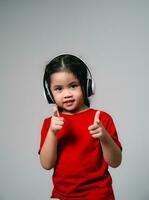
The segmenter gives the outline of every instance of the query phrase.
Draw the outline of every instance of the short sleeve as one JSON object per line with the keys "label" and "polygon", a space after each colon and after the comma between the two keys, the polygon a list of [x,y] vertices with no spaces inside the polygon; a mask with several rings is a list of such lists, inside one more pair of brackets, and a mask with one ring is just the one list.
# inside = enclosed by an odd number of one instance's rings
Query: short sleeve
{"label": "short sleeve", "polygon": [[49,118],[48,118],[44,120],[43,123],[41,131],[41,135],[40,144],[38,152],[39,155],[41,151],[41,150],[46,138],[50,124],[51,119]]}
{"label": "short sleeve", "polygon": [[122,150],[122,146],[120,141],[119,140],[117,132],[116,127],[112,118],[109,114],[105,113],[102,113],[102,115],[106,115],[103,117],[103,124],[105,128],[110,135],[113,139],[116,144],[118,145],[121,150]]}

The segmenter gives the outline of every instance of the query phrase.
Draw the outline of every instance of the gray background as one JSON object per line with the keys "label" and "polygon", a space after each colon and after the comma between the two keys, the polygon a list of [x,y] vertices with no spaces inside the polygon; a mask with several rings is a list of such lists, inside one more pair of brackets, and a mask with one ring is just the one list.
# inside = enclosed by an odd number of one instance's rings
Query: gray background
{"label": "gray background", "polygon": [[32,0],[28,1],[12,0],[0,0],[0,114],[0,200],[40,200],[48,199],[49,194],[52,189],[52,183],[50,178],[52,173],[41,168],[37,152],[40,138],[40,131],[43,119],[51,114],[52,107],[47,104],[43,96],[42,79],[45,64],[52,58],[57,55],[63,53],[71,53],[79,56],[87,63],[90,68],[96,84],[96,95],[91,99],[92,107],[104,110],[112,115],[117,127],[120,139],[123,145],[123,163],[118,169],[110,169],[113,178],[113,182],[116,198],[118,200],[149,200],[149,194],[148,188],[149,182],[149,157],[147,152],[148,146],[149,135],[147,127],[148,123],[148,85],[149,61],[148,57],[149,47],[148,39],[149,33],[149,26],[148,22],[149,16],[149,1],[145,0],[127,0],[123,1],[119,0],[52,0]]}

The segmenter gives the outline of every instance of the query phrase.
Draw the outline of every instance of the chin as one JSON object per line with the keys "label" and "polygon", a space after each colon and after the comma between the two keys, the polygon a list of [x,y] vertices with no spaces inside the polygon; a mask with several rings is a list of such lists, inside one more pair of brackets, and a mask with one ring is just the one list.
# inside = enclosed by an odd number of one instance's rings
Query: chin
{"label": "chin", "polygon": [[63,111],[73,113],[75,113],[79,110],[76,108],[63,108]]}

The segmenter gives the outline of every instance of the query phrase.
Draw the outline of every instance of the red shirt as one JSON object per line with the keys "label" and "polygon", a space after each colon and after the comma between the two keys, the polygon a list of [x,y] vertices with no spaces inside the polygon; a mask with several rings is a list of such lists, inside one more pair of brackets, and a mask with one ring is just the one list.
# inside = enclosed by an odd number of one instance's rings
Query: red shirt
{"label": "red shirt", "polygon": [[[92,138],[87,128],[94,122],[94,117],[97,110],[92,109],[88,109],[88,110],[78,113],[71,115],[60,113],[60,116],[64,117],[64,125],[62,129],[57,133],[58,143],[58,149],[57,162],[54,169],[53,178],[53,184],[54,186],[52,194],[52,198],[59,198],[63,200],[73,200],[77,199],[84,200],[114,200],[114,196],[112,186],[112,180],[110,175],[108,171],[108,165],[104,160],[102,151],[99,139]],[[100,117],[99,117],[103,125],[118,146],[121,148],[116,129],[113,121],[110,115],[102,111],[100,112]],[[45,140],[50,124],[51,117],[44,120],[44,121],[41,133],[41,141],[40,145],[39,154]]]}

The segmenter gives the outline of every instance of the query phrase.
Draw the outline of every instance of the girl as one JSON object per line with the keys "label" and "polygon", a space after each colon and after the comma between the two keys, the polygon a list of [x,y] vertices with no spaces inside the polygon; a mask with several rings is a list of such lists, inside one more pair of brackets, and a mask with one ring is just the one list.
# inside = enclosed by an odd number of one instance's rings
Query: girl
{"label": "girl", "polygon": [[39,152],[41,165],[45,169],[49,170],[54,168],[53,179],[53,184],[54,186],[51,197],[63,200],[114,200],[114,196],[112,186],[112,180],[108,170],[108,165],[115,168],[120,165],[122,157],[121,152],[122,147],[119,141],[114,123],[110,115],[105,112],[90,108],[90,103],[88,97],[94,93],[93,82],[90,71],[83,61],[77,57],[69,54],[65,54],[56,57],[45,67],[44,84],[45,94],[49,103],[54,103],[57,105],[52,116],[44,120],[41,132],[41,139]]}

